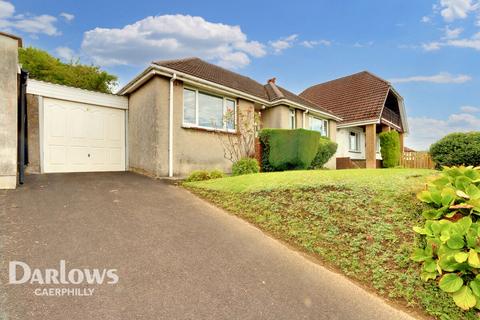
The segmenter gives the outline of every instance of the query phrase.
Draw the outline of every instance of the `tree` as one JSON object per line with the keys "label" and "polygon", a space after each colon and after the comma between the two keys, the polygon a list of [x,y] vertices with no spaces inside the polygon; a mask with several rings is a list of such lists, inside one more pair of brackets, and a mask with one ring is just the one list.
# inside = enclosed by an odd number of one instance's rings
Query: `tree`
{"label": "tree", "polygon": [[215,130],[214,132],[220,141],[224,150],[224,158],[234,163],[235,163],[244,158],[251,158],[255,156],[255,140],[259,123],[259,115],[253,110],[243,110],[238,113],[238,126],[235,133],[226,133],[223,128],[231,128],[235,127],[235,117],[236,115],[234,110],[228,110],[224,116],[222,128],[217,128],[214,123]]}
{"label": "tree", "polygon": [[111,93],[113,88],[117,85],[117,77],[102,70],[97,66],[80,64],[80,61],[72,61],[65,63],[54,57],[47,52],[43,50],[31,47],[26,48],[20,48],[19,53],[19,60],[23,69],[29,72],[29,77],[33,79],[64,85],[95,91],[106,93]]}

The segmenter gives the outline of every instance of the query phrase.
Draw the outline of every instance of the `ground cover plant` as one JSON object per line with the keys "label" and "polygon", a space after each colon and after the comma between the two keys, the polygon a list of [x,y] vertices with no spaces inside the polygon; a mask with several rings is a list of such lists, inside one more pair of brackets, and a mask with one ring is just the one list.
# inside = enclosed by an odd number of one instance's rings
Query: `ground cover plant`
{"label": "ground cover plant", "polygon": [[185,183],[185,187],[211,202],[245,219],[274,236],[317,258],[324,264],[335,269],[387,299],[417,312],[439,319],[478,319],[474,309],[464,311],[457,307],[449,294],[441,290],[434,281],[424,282],[420,276],[422,265],[410,259],[413,250],[423,242],[422,237],[411,230],[415,226],[422,225],[424,219],[421,214],[427,205],[417,200],[416,195],[425,188],[425,181],[439,173],[431,170],[395,169],[369,170],[317,170],[262,173],[201,182]]}
{"label": "ground cover plant", "polygon": [[439,177],[428,184],[428,189],[419,193],[418,198],[430,206],[422,213],[426,220],[422,227],[414,227],[414,231],[424,236],[424,242],[412,255],[413,261],[422,262],[421,276],[425,281],[437,280],[441,290],[450,294],[458,307],[464,310],[468,310],[472,308],[480,309],[480,217],[480,168],[466,167],[453,167],[444,169]]}

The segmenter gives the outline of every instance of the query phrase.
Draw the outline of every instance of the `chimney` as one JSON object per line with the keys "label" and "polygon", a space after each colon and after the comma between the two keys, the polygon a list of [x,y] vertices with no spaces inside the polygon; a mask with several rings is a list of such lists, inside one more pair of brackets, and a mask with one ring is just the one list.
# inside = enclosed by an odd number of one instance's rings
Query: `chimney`
{"label": "chimney", "polygon": [[272,83],[275,84],[276,80],[276,78],[274,77],[270,79],[269,78],[268,83]]}

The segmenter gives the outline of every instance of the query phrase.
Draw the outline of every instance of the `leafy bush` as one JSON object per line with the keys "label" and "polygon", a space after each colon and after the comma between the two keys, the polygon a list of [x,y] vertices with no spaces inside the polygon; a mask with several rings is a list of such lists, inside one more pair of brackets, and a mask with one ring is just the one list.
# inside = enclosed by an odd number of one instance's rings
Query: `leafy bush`
{"label": "leafy bush", "polygon": [[392,168],[398,166],[399,164],[401,154],[400,145],[400,139],[399,135],[397,131],[390,131],[386,132],[383,132],[379,134],[380,143],[383,166],[386,168]]}
{"label": "leafy bush", "polygon": [[431,146],[430,151],[432,158],[438,167],[445,166],[450,166],[469,165],[476,166],[480,165],[480,132],[471,132],[469,133],[453,133],[446,136]]}
{"label": "leafy bush", "polygon": [[232,175],[235,176],[249,174],[253,173],[257,173],[261,170],[260,169],[259,165],[256,159],[252,158],[243,158],[233,164],[232,169]]}
{"label": "leafy bush", "polygon": [[329,138],[325,137],[320,137],[318,149],[317,153],[311,164],[311,168],[314,169],[318,169],[322,168],[335,153],[337,149],[338,145],[337,143],[331,141]]}
{"label": "leafy bush", "polygon": [[480,187],[480,168],[466,167],[459,167],[445,168],[440,177],[430,182],[427,189],[417,195],[418,199],[430,205],[422,214],[426,220],[423,227],[414,227],[414,231],[424,236],[424,241],[422,247],[416,249],[411,257],[415,261],[423,263],[421,277],[424,281],[435,280],[440,277],[438,284],[441,290],[450,294],[457,306],[464,310],[475,308],[480,309]]}
{"label": "leafy bush", "polygon": [[225,177],[225,176],[224,172],[223,172],[219,170],[212,170],[210,173],[210,179],[216,179]]}
{"label": "leafy bush", "polygon": [[301,129],[290,130],[286,129],[263,129],[259,135],[262,147],[262,167],[263,171],[279,171],[295,169],[305,169],[309,168],[317,153],[320,137],[320,133],[316,131]]}
{"label": "leafy bush", "polygon": [[207,170],[196,170],[191,173],[185,180],[185,182],[203,181],[213,179],[221,178],[225,176],[225,175],[222,171],[216,170],[209,171]]}
{"label": "leafy bush", "polygon": [[79,61],[71,61],[65,63],[54,57],[46,51],[31,47],[19,48],[19,61],[22,65],[22,68],[28,71],[30,78],[58,84],[106,93],[111,93],[117,82],[117,77],[102,70],[98,66],[81,64]]}

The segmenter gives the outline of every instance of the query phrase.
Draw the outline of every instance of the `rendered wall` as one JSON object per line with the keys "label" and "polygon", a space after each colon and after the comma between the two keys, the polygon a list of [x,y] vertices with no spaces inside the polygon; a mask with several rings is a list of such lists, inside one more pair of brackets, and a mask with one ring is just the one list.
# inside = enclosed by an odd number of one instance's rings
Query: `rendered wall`
{"label": "rendered wall", "polygon": [[[169,90],[170,80],[164,77],[155,77],[131,94],[129,99],[128,142],[129,165],[130,170],[155,177],[168,177]],[[174,81],[173,108],[174,112],[173,121],[173,175],[183,177],[195,170],[206,170],[219,169],[226,172],[230,172],[232,163],[224,158],[224,150],[218,135],[214,132],[196,128],[187,128],[183,126],[183,83],[179,81]],[[253,117],[254,103],[237,98],[238,113],[248,110]]]}
{"label": "rendered wall", "polygon": [[16,187],[17,181],[17,131],[18,85],[17,81],[18,63],[18,40],[0,34],[0,132],[0,189],[12,189]]}
{"label": "rendered wall", "polygon": [[[193,128],[187,128],[183,126],[183,84],[178,81],[174,87],[174,133],[173,137],[174,145],[174,176],[185,176],[195,170],[214,169],[219,169],[225,172],[231,172],[232,161],[227,160],[224,156],[224,148],[220,139],[228,139],[227,135],[231,135],[234,133],[215,133],[203,129]],[[252,116],[251,121],[245,121],[253,124],[254,103],[241,99],[237,99],[237,113]],[[238,119],[243,119],[239,114]]]}
{"label": "rendered wall", "polygon": [[280,105],[262,110],[262,128],[275,128],[290,129],[290,114],[289,107],[284,105]]}
{"label": "rendered wall", "polygon": [[158,77],[154,77],[149,81],[131,94],[129,98],[128,125],[128,148],[129,166],[130,170],[151,176],[156,177],[164,176],[168,175],[168,164],[167,160],[168,152],[167,146],[168,142],[168,90],[169,80]]}

